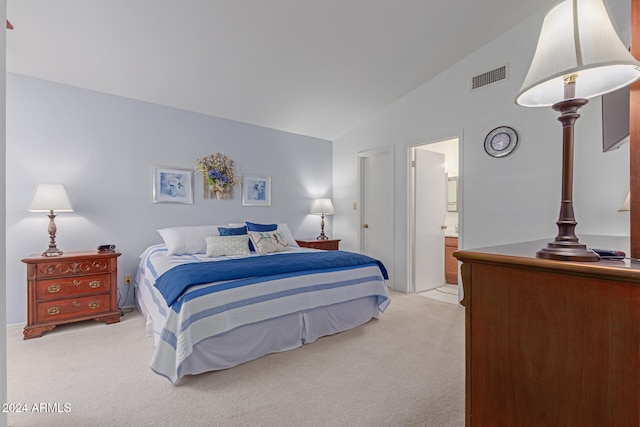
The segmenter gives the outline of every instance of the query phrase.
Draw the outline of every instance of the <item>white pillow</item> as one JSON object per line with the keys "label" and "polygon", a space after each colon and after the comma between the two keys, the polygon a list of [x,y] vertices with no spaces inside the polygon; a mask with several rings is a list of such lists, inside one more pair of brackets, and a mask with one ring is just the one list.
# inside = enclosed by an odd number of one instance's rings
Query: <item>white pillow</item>
{"label": "white pillow", "polygon": [[218,236],[212,236],[206,237],[206,257],[215,257],[229,255],[249,255],[250,253],[248,246],[248,241],[249,237],[246,235]]}
{"label": "white pillow", "polygon": [[157,230],[163,239],[168,249],[168,255],[187,254],[206,253],[207,247],[205,238],[208,236],[219,236],[218,226],[184,226],[182,227],[172,227]]}
{"label": "white pillow", "polygon": [[281,231],[289,246],[292,247],[299,247],[298,243],[297,243],[292,234],[286,223],[282,223],[284,224],[277,224],[277,231]]}
{"label": "white pillow", "polygon": [[257,232],[249,231],[248,234],[252,242],[256,252],[261,255],[275,252],[286,251],[290,249],[286,239],[281,231],[277,230],[276,231],[266,232]]}

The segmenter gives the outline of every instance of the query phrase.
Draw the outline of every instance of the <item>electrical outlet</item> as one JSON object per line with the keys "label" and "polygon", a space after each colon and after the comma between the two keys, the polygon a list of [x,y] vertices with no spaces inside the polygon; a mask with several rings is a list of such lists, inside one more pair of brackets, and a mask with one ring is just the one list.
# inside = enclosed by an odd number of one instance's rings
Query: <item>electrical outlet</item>
{"label": "electrical outlet", "polygon": [[124,279],[124,283],[127,285],[131,285],[132,283],[133,277],[132,279],[132,274],[125,274]]}

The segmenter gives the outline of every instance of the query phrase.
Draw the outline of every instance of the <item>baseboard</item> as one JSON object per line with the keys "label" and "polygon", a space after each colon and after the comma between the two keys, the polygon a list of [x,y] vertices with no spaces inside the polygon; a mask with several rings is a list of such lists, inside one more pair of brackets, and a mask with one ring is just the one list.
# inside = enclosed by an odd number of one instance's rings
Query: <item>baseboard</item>
{"label": "baseboard", "polygon": [[15,328],[23,328],[26,326],[26,322],[24,322],[20,323],[8,324],[6,327],[6,329]]}

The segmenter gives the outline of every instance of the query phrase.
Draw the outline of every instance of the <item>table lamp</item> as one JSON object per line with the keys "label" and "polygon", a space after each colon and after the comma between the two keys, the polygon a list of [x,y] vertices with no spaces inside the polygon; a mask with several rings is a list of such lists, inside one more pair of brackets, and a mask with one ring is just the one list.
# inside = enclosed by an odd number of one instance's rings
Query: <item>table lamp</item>
{"label": "table lamp", "polygon": [[324,217],[326,215],[334,215],[334,210],[331,199],[323,198],[325,199],[316,199],[313,204],[310,213],[313,214],[317,214],[321,215],[321,234],[316,238],[319,240],[327,240],[328,238],[324,232],[324,224],[325,226]]}
{"label": "table lamp", "polygon": [[44,256],[58,256],[64,253],[57,248],[55,239],[57,230],[54,220],[55,216],[54,212],[74,212],[65,190],[64,185],[60,184],[38,184],[35,190],[31,204],[28,210],[31,212],[49,212],[49,220],[48,230],[50,241],[48,249],[41,254]]}
{"label": "table lamp", "polygon": [[516,99],[517,104],[528,107],[550,106],[560,113],[559,120],[563,127],[562,175],[560,215],[557,222],[558,232],[555,240],[537,252],[537,257],[565,261],[598,261],[598,255],[581,244],[575,234],[576,223],[573,206],[573,171],[574,123],[579,118],[578,109],[587,104],[590,98],[610,92],[630,84],[640,78],[640,63],[633,57],[616,32],[602,0],[565,0],[552,8],[545,16],[533,60]]}

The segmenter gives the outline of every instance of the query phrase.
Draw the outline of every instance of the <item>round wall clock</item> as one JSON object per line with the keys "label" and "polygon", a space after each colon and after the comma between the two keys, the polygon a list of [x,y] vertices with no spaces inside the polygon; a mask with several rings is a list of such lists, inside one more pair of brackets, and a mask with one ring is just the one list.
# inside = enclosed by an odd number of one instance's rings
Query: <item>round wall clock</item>
{"label": "round wall clock", "polygon": [[489,132],[485,138],[484,147],[488,155],[495,157],[503,157],[508,155],[516,148],[518,141],[518,134],[513,128],[506,126],[500,126]]}

